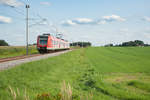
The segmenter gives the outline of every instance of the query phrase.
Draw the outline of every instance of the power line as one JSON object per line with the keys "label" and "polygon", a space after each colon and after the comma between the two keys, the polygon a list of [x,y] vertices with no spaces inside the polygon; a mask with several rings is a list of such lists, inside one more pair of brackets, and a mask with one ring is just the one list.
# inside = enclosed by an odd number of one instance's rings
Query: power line
{"label": "power line", "polygon": [[[29,10],[33,13],[31,14],[35,16],[31,18],[28,19],[30,20],[36,23],[33,23],[35,24],[30,25],[30,27],[35,25],[40,24],[43,22],[46,22],[49,26],[49,23],[46,18],[43,18],[40,14],[35,12],[31,7],[30,9],[32,10]],[[40,21],[36,22],[38,21],[36,20],[42,20]]]}
{"label": "power line", "polygon": [[[15,8],[14,7],[14,11],[15,11],[19,14],[25,16],[25,13],[22,13],[25,11],[21,10],[23,11],[18,11],[21,9]],[[18,9],[18,10],[17,11],[17,9]]]}
{"label": "power line", "polygon": [[[29,26],[31,27],[35,25],[46,25],[41,23],[45,22],[46,22],[46,23],[49,28],[54,26],[50,25],[49,20],[48,19],[43,17],[38,13],[39,14],[36,14],[37,17],[41,19],[41,21],[37,22],[36,22],[33,24]],[[57,30],[56,27],[55,29]]]}
{"label": "power line", "polygon": [[45,18],[41,17],[38,13],[38,17],[45,21],[46,21],[47,25],[50,27],[52,27],[56,29],[55,37],[56,36],[57,38],[58,28],[56,26],[52,25],[50,25],[49,20]]}
{"label": "power line", "polygon": [[18,20],[26,20],[23,18],[14,16],[11,14],[12,15],[0,12],[1,15],[6,15],[4,16],[12,17]]}
{"label": "power line", "polygon": [[29,27],[31,27],[37,25],[45,25],[41,23],[43,23],[43,21],[38,21],[40,22],[37,22],[33,24],[29,25]]}
{"label": "power line", "polygon": [[30,1],[29,0],[25,0],[29,3],[27,4],[30,4]]}
{"label": "power line", "polygon": [[22,0],[18,0],[21,2],[26,5],[28,4],[24,1]]}

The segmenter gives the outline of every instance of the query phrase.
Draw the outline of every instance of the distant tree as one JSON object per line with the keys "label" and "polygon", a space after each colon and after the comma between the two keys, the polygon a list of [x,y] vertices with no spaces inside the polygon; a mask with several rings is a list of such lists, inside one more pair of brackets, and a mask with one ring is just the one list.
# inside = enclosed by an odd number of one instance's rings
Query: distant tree
{"label": "distant tree", "polygon": [[33,45],[37,45],[37,43],[33,43]]}
{"label": "distant tree", "polygon": [[33,46],[33,44],[28,44],[28,46]]}
{"label": "distant tree", "polygon": [[112,47],[113,45],[111,42],[110,44],[106,44],[105,47]]}
{"label": "distant tree", "polygon": [[150,46],[149,44],[144,44],[144,42],[140,40],[136,40],[132,41],[124,42],[121,44],[115,44],[117,45],[109,44],[105,45],[105,47],[109,47],[114,46],[115,47],[119,47],[132,46]]}
{"label": "distant tree", "polygon": [[69,46],[76,46],[83,47],[87,47],[93,45],[89,42],[74,42],[69,44],[71,45]]}
{"label": "distant tree", "polygon": [[9,44],[4,40],[0,40],[0,46],[9,46]]}
{"label": "distant tree", "polygon": [[150,46],[149,44],[144,44],[144,46]]}
{"label": "distant tree", "polygon": [[144,42],[140,40],[136,40],[134,41],[136,45],[137,46],[144,46]]}
{"label": "distant tree", "polygon": [[124,42],[119,46],[144,46],[144,42],[140,40],[136,40],[134,41]]}

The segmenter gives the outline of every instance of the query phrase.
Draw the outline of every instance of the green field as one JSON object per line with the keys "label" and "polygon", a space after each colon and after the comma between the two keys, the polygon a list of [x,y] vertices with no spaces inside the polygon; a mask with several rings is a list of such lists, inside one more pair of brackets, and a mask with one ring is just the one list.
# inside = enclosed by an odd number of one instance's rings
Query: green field
{"label": "green field", "polygon": [[[24,46],[0,46],[0,58],[5,58],[10,57],[21,56],[26,54],[26,47]],[[35,46],[29,46],[29,54],[34,54],[39,52],[37,51]]]}
{"label": "green field", "polygon": [[[56,57],[49,58],[44,60],[36,61],[24,64],[11,69],[0,72],[0,100],[11,100],[12,98],[10,91],[8,87],[11,86],[15,91],[19,90],[19,93],[23,94],[25,90],[31,99],[29,100],[35,100],[38,94],[49,93],[52,95],[56,95],[60,92],[63,81],[70,84],[72,88],[73,100],[78,100],[82,97],[85,98],[90,95],[92,99],[90,100],[150,100],[150,47],[125,47],[127,48],[119,47],[93,47],[89,48],[85,48],[76,50]],[[56,100],[54,99],[42,99],[45,100]],[[80,99],[82,100],[87,100],[89,99]],[[22,99],[17,99],[20,100]]]}

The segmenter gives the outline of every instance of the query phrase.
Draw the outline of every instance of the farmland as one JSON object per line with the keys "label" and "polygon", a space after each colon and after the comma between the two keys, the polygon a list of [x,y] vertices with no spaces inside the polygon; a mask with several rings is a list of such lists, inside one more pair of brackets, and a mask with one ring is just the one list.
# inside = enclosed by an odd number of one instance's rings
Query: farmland
{"label": "farmland", "polygon": [[[26,47],[24,46],[0,46],[0,58],[5,58],[10,57],[21,56],[26,54]],[[29,46],[29,54],[34,54],[39,52],[37,51],[35,46]]]}
{"label": "farmland", "polygon": [[73,96],[74,100],[80,100],[79,97],[84,96],[92,95],[92,100],[149,100],[150,98],[150,55],[149,50],[150,52],[150,47],[124,47],[126,48],[120,47],[92,47],[88,48],[84,48],[80,49],[55,57],[32,62],[20,65],[8,70],[0,71],[0,100],[8,100],[12,99],[9,89],[9,87],[17,91],[18,89],[20,94],[24,94],[25,89],[31,100],[35,100],[38,94],[49,93],[52,95],[58,94],[61,90],[61,86],[63,82],[69,83],[72,88]]}

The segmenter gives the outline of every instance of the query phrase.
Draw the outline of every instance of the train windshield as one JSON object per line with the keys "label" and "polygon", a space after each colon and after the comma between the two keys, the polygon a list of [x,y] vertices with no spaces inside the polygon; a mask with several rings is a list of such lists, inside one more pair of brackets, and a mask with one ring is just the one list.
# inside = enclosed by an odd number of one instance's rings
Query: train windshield
{"label": "train windshield", "polygon": [[39,43],[42,45],[46,45],[47,43],[48,37],[40,37],[39,39]]}

